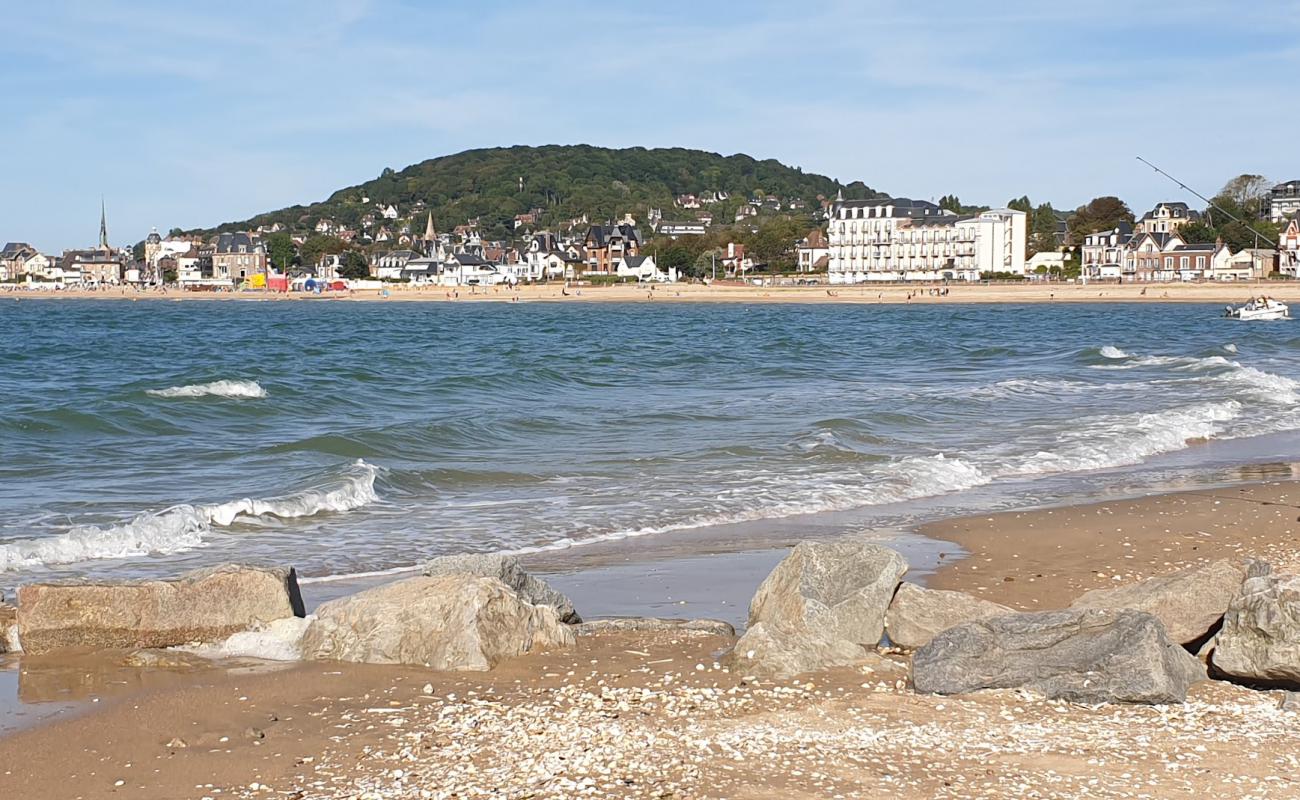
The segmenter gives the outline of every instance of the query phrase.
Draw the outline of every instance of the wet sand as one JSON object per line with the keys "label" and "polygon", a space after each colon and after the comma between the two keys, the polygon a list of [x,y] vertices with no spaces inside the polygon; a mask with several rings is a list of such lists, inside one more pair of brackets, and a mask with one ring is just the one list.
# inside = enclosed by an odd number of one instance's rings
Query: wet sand
{"label": "wet sand", "polygon": [[1274,481],[1256,484],[1158,495],[1143,498],[946,520],[922,526],[919,531],[927,536],[955,543],[970,555],[953,559],[927,580],[931,587],[967,591],[1019,609],[1034,610],[1065,607],[1085,591],[1112,586],[1214,560],[1251,555],[1265,559],[1281,572],[1300,571],[1300,482]]}
{"label": "wet sand", "polygon": [[593,286],[566,288],[558,283],[484,289],[390,286],[387,297],[374,288],[326,295],[281,294],[258,291],[228,293],[124,290],[90,291],[85,290],[0,292],[0,300],[50,299],[183,300],[315,302],[572,302],[690,302],[891,304],[1145,302],[1239,303],[1264,293],[1290,304],[1300,302],[1300,287],[1284,282],[1195,284],[1183,283],[1157,284],[948,284],[948,296],[927,295],[928,285],[780,286],[758,286],[718,282],[707,286],[700,284],[677,284]]}
{"label": "wet sand", "polygon": [[[1295,797],[1300,795],[1300,714],[1279,709],[1279,695],[1218,683],[1197,684],[1184,706],[1087,708],[1006,691],[953,699],[914,694],[906,685],[906,662],[890,654],[867,665],[779,682],[756,682],[723,670],[714,659],[731,641],[715,634],[616,633],[581,638],[576,650],[525,656],[486,674],[447,674],[418,669],[329,664],[294,665],[273,671],[179,670],[179,684],[133,687],[104,697],[94,711],[0,738],[0,795],[36,798],[103,797],[173,798],[276,797],[305,798],[629,797],[718,798]],[[1276,481],[1138,499],[956,519],[924,526],[923,533],[953,542],[971,554],[925,578],[929,585],[963,589],[1021,608],[1063,607],[1082,591],[1162,573],[1215,558],[1257,555],[1285,570],[1300,566],[1300,483]],[[667,613],[677,592],[691,593],[679,616],[700,616],[722,591],[749,594],[782,551],[772,550],[723,579],[731,554],[719,553],[692,563],[686,583],[651,577],[642,589],[626,591],[635,573],[612,564],[590,587],[592,603],[616,586]],[[28,660],[43,692],[69,678],[66,663]],[[106,691],[113,680],[86,683],[94,691]],[[579,571],[566,589],[583,591]],[[673,557],[656,563],[671,574]]]}

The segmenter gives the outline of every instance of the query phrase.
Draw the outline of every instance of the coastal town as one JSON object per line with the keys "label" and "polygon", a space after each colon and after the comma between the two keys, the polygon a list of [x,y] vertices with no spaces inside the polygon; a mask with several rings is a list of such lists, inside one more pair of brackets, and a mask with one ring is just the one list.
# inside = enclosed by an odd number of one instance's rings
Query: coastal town
{"label": "coastal town", "polygon": [[1231,182],[1205,209],[1180,201],[1164,201],[1137,217],[1116,197],[1100,197],[1070,214],[1016,199],[1001,208],[965,207],[954,196],[933,201],[884,196],[846,199],[843,192],[808,200],[759,193],[741,198],[722,190],[674,196],[671,209],[649,207],[597,222],[591,214],[555,221],[540,207],[504,220],[464,219],[444,229],[427,201],[387,202],[361,195],[355,224],[328,216],[303,215],[294,225],[278,221],[243,230],[151,232],[135,245],[118,246],[110,239],[107,206],[101,203],[97,245],[51,254],[22,241],[8,241],[0,251],[0,288],[10,291],[139,290],[306,292],[413,287],[506,287],[553,282],[582,285],[727,281],[765,286],[1018,281],[1116,284],[1251,281],[1297,278],[1300,261],[1300,179],[1273,184],[1245,174]]}

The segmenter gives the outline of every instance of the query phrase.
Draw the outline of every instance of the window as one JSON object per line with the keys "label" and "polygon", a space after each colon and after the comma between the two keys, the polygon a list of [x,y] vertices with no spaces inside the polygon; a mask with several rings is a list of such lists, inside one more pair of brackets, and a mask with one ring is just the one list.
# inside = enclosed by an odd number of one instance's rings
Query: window
{"label": "window", "polygon": [[1204,269],[1206,265],[1206,256],[1196,256],[1196,266],[1200,269]]}
{"label": "window", "polygon": [[1189,266],[1190,258],[1186,256],[1180,257],[1180,269],[1187,269]]}
{"label": "window", "polygon": [[1171,256],[1167,256],[1164,261],[1166,269],[1172,269],[1174,262],[1174,258]]}

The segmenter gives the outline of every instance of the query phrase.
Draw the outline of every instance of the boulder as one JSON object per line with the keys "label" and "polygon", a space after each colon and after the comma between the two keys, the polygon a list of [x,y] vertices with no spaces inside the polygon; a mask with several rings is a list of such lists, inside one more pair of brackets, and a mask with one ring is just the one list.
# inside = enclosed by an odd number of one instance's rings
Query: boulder
{"label": "boulder", "polygon": [[1164,625],[1170,639],[1182,644],[1199,643],[1217,628],[1232,599],[1239,591],[1247,575],[1247,564],[1239,561],[1221,560],[1119,587],[1095,590],[1085,593],[1072,604],[1071,608],[1127,608],[1147,612],[1157,617]]}
{"label": "boulder", "polygon": [[889,607],[886,617],[886,629],[890,642],[898,647],[913,649],[923,646],[940,632],[967,622],[1014,613],[1011,608],[961,592],[929,589],[908,583],[901,583]]}
{"label": "boulder", "polygon": [[722,636],[730,638],[735,636],[735,628],[729,623],[721,620],[703,619],[681,619],[637,617],[633,618],[615,618],[594,620],[580,623],[575,628],[575,633],[580,636],[594,635],[615,632],[664,632]]}
{"label": "boulder", "polygon": [[1230,677],[1258,683],[1300,684],[1300,576],[1267,576],[1248,578],[1229,605],[1211,657],[1213,668]]}
{"label": "boulder", "polygon": [[439,557],[431,560],[424,566],[423,575],[430,576],[453,574],[465,574],[499,579],[518,594],[525,601],[534,605],[544,605],[554,607],[562,623],[575,624],[582,621],[568,597],[550,587],[547,583],[525,572],[517,557],[499,554],[458,554]]}
{"label": "boulder", "polygon": [[1059,611],[1020,613],[966,623],[942,632],[914,653],[912,665],[913,684],[919,693],[960,694],[983,689],[1028,688],[1052,698],[1091,704],[1117,702],[1154,704],[1184,702],[1189,685],[1205,678],[1204,666],[1179,645],[1169,639],[1159,619],[1148,613],[1127,609],[1068,609]]}
{"label": "boulder", "polygon": [[234,633],[281,618],[304,615],[295,572],[292,568],[263,568],[239,565],[225,565],[189,573],[176,579],[115,582],[69,581],[26,585],[19,589],[17,618],[19,633],[25,653],[40,654],[64,648],[155,648],[223,639]]}
{"label": "boulder", "polygon": [[825,542],[802,541],[774,569],[760,586],[750,604],[749,627],[762,623],[773,633],[815,634],[814,638],[852,643],[871,648],[879,643],[883,633],[886,610],[908,565],[899,553],[857,537],[845,537]]}
{"label": "boulder", "polygon": [[769,626],[765,623],[757,623],[749,627],[730,652],[723,656],[720,663],[740,675],[761,678],[787,679],[801,674],[842,666],[854,665],[878,656],[859,645],[849,641],[822,636],[812,632],[793,633]]}
{"label": "boulder", "polygon": [[16,609],[12,606],[0,602],[0,654],[17,650],[12,639],[16,638]]}
{"label": "boulder", "polygon": [[301,643],[304,659],[426,666],[438,670],[489,670],[505,658],[522,655],[536,649],[572,646],[576,640],[571,629],[560,621],[554,607],[527,603],[499,579],[463,574],[413,577],[321,604]]}

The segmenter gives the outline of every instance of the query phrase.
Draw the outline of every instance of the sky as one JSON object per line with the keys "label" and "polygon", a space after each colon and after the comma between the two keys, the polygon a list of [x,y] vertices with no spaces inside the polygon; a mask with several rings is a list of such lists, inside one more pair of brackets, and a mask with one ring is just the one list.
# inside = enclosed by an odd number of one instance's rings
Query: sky
{"label": "sky", "polygon": [[6,191],[0,192],[0,241],[27,241],[48,252],[96,243],[102,196],[114,245],[131,245],[150,231],[213,225],[328,196],[332,191],[432,157],[488,146],[586,143],[603,146],[679,146],[768,158],[900,196],[933,199],[952,192],[969,204],[1001,205],[1019,195],[1071,209],[1098,195],[1119,195],[1139,214],[1161,200],[1199,201],[1134,160],[1142,155],[1207,195],[1238,173],[1258,173],[1278,181],[1299,178],[1300,0],[1247,3],[1183,1],[1177,3],[969,1],[680,2],[418,2],[414,0],[226,0],[220,4],[113,0],[44,0],[7,7],[0,91],[9,109],[0,130]]}

